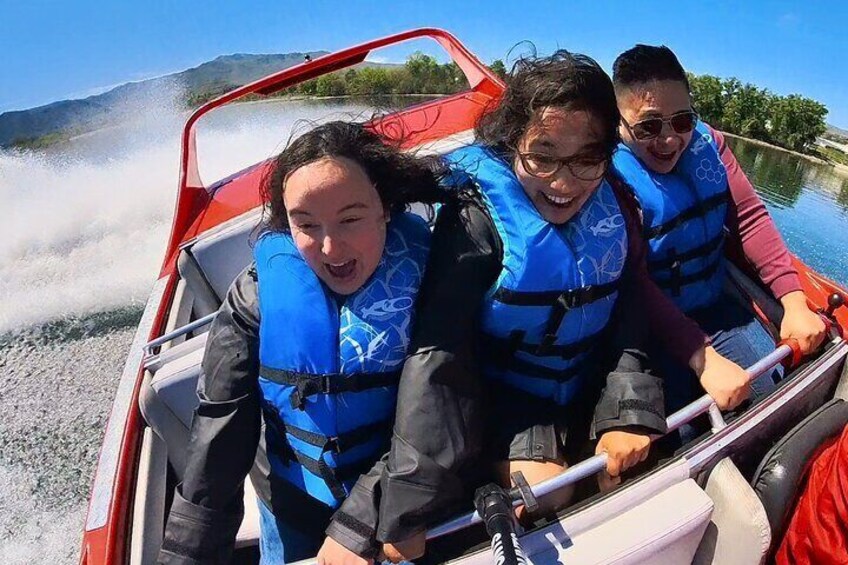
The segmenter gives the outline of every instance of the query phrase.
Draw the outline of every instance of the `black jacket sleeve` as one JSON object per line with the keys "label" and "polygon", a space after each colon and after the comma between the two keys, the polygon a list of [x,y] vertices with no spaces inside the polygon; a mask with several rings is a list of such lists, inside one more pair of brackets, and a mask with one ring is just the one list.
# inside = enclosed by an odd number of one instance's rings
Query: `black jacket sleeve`
{"label": "black jacket sleeve", "polygon": [[641,218],[634,207],[635,202],[620,186],[617,191],[618,200],[627,225],[629,242],[628,256],[622,276],[619,294],[614,313],[612,332],[607,354],[608,364],[602,368],[602,374],[606,374],[605,384],[596,407],[592,427],[592,440],[608,430],[633,427],[654,433],[665,433],[666,427],[662,379],[654,375],[647,351],[651,340],[648,308],[652,308],[642,294],[644,287],[640,277],[647,276],[644,266],[645,245],[641,238]]}
{"label": "black jacket sleeve", "polygon": [[360,477],[352,489],[349,496],[335,513],[326,531],[327,535],[343,546],[364,558],[375,558],[379,548],[375,536],[379,516],[380,486],[380,481],[385,468],[386,456],[376,463],[374,467],[366,474]]}
{"label": "black jacket sleeve", "polygon": [[166,526],[163,543],[158,559],[160,563],[202,564],[229,563],[234,547],[235,537],[243,517],[243,488],[244,480],[254,462],[261,427],[258,384],[259,317],[256,280],[252,270],[248,268],[235,280],[211,327],[202,365],[203,370],[198,386],[199,405],[193,417],[184,480],[177,488]]}
{"label": "black jacket sleeve", "polygon": [[645,329],[645,317],[643,304],[625,275],[616,308],[616,314],[608,358],[613,362],[603,370],[606,375],[606,382],[596,406],[592,428],[592,440],[609,430],[634,427],[643,431],[664,434],[666,429],[662,380],[653,374],[649,358],[646,352],[649,336]]}
{"label": "black jacket sleeve", "polygon": [[421,531],[456,505],[466,494],[466,485],[481,451],[483,423],[480,375],[474,354],[480,308],[484,295],[496,280],[501,267],[501,245],[491,220],[474,195],[466,194],[443,207],[436,223],[426,275],[418,299],[410,356],[404,365],[400,385],[393,439],[380,484],[381,495],[377,539],[380,543],[402,541]]}

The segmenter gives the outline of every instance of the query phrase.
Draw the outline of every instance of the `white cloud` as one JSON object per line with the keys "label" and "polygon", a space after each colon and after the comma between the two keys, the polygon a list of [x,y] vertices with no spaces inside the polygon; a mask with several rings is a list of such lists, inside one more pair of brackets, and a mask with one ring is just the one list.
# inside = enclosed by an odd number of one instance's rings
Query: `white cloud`
{"label": "white cloud", "polygon": [[392,60],[391,58],[383,56],[369,56],[364,60],[367,62],[381,64],[403,64],[406,60]]}

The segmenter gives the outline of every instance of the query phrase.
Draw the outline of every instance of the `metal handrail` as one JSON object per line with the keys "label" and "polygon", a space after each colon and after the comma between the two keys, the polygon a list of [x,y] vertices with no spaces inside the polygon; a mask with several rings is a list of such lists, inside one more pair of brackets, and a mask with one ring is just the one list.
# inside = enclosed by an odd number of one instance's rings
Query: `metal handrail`
{"label": "metal handrail", "polygon": [[[557,475],[530,487],[535,498],[542,498],[553,492],[606,469],[607,453],[601,453],[575,464]],[[709,413],[714,431],[721,428],[725,425],[717,406],[711,396],[707,394],[667,417],[667,433],[674,431],[702,414]],[[430,540],[465,529],[483,521],[478,513],[474,511],[458,516],[427,531],[426,538]],[[789,345],[784,344],[779,346],[772,352],[746,369],[750,382],[777,365],[794,353]],[[520,499],[513,502],[514,507],[523,503]],[[662,436],[652,436],[652,441]]]}
{"label": "metal handrail", "polygon": [[143,351],[145,355],[150,354],[153,348],[160,346],[172,340],[195,330],[212,322],[217,314],[217,311],[203,317],[152,340],[143,347]]}

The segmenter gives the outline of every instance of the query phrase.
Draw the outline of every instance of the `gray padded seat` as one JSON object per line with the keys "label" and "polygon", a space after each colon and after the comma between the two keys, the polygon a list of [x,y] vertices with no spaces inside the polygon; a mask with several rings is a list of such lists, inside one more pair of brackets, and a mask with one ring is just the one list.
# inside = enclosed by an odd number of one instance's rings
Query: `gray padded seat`
{"label": "gray padded seat", "polygon": [[252,260],[251,236],[260,221],[260,212],[252,211],[247,214],[235,218],[183,246],[177,264],[180,275],[187,283],[195,298],[194,307],[194,315],[199,318],[217,310],[226,295],[228,288],[236,277]]}
{"label": "gray padded seat", "polygon": [[201,371],[201,363],[208,333],[204,333],[165,351],[161,354],[153,357],[147,363],[147,367],[152,373],[152,377],[144,382],[140,390],[139,406],[144,418],[153,430],[166,443],[169,460],[176,474],[181,478],[186,463],[185,459],[193,413],[199,402],[196,392],[197,384]]}
{"label": "gray padded seat", "polygon": [[[196,392],[197,383],[201,372],[201,363],[208,334],[204,333],[151,358],[145,365],[154,375],[143,383],[140,393],[139,405],[141,412],[153,431],[165,442],[169,461],[180,482],[184,471],[191,424],[194,411],[199,402]],[[244,502],[245,514],[236,537],[235,548],[258,545],[259,529],[259,518],[256,493],[250,480],[245,480]]]}
{"label": "gray padded seat", "polygon": [[[185,465],[185,452],[193,412],[198,403],[196,391],[207,334],[202,333],[161,353],[146,362],[146,368],[154,374],[142,387],[139,404],[147,423],[166,443],[171,464],[180,477]],[[217,311],[233,280],[252,260],[250,237],[260,218],[260,210],[254,210],[227,222],[183,246],[178,261],[178,270],[194,297],[193,309],[194,317],[198,318]]]}

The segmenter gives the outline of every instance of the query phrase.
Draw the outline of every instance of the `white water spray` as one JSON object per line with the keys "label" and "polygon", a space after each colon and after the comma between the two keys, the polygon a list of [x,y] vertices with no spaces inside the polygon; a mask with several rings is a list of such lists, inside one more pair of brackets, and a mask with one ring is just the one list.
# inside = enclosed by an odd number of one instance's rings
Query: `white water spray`
{"label": "white water spray", "polygon": [[[177,91],[147,100],[132,112],[140,120],[79,137],[67,144],[44,153],[0,151],[0,199],[3,203],[0,225],[0,351],[0,564],[74,563],[78,560],[86,498],[106,419],[133,332],[125,317],[108,317],[109,313],[144,304],[161,265],[174,207],[178,177],[180,134],[186,114],[176,109]],[[368,116],[364,106],[330,107],[305,101],[239,105],[199,123],[200,175],[210,183],[279,152],[298,120],[320,121]],[[59,320],[58,330],[42,333],[42,326]]]}
{"label": "white water spray", "polygon": [[[154,123],[133,124],[134,139],[123,129],[105,131],[87,136],[83,141],[97,148],[70,158],[58,153],[0,152],[0,201],[4,202],[4,215],[0,228],[0,333],[70,315],[81,316],[131,305],[143,304],[160,267],[174,207],[179,167],[179,137],[184,114],[170,110],[168,105],[140,113],[157,116]],[[252,104],[225,110],[198,125],[201,176],[209,183],[272,155],[283,146],[297,120],[317,121],[365,113],[365,107],[349,107],[342,112],[303,102],[298,103]],[[130,137],[134,142],[110,145],[108,137]],[[170,114],[170,121],[163,119],[163,114]]]}

